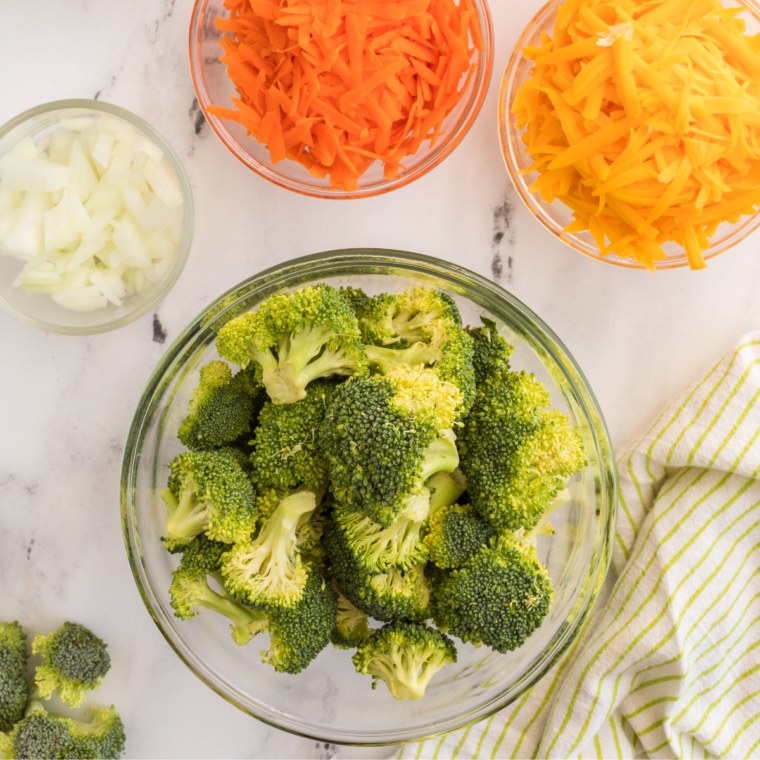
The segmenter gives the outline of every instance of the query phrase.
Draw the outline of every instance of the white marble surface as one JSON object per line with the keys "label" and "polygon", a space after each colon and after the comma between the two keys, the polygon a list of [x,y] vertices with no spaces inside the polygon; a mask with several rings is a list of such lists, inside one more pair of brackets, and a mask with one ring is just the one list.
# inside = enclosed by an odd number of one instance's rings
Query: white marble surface
{"label": "white marble surface", "polygon": [[206,303],[242,279],[279,261],[322,250],[357,246],[407,249],[455,261],[497,280],[553,326],[583,368],[604,409],[615,446],[624,442],[744,331],[757,328],[760,315],[760,237],[753,237],[700,272],[674,271],[654,276],[597,263],[556,243],[519,203],[501,163],[496,130],[496,107],[501,74],[520,31],[539,7],[539,0],[492,0],[497,45],[494,80],[479,120],[458,150],[430,175],[388,196],[343,203],[302,198],[266,183],[235,160],[204,124],[193,95],[186,56],[191,0],[40,0],[32,5],[0,0],[0,69],[3,73],[0,123],[39,103],[65,98],[98,98],[130,109],[149,121],[170,141],[184,161],[194,189],[197,220],[194,247],[183,275],[157,312],[117,332],[87,339],[44,334],[0,312],[0,431],[0,618],[22,620],[31,631],[49,630],[67,617],[90,625],[109,642],[114,665],[97,699],[117,704],[128,726],[128,757],[178,758],[383,756],[388,751],[326,747],[273,730],[243,715],[206,688],[176,658],[146,613],[131,577],[120,532],[118,478],[123,440],[142,385],[169,342]]}

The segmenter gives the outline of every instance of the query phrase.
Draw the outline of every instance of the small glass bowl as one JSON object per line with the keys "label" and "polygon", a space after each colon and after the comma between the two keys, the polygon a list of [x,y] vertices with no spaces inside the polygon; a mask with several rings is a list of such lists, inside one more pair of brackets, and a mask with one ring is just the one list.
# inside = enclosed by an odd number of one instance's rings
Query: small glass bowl
{"label": "small glass bowl", "polygon": [[[498,120],[502,154],[511,179],[523,201],[534,216],[555,236],[574,249],[594,259],[619,266],[637,269],[645,268],[632,258],[621,257],[614,253],[603,257],[589,232],[564,232],[564,228],[574,221],[572,210],[557,197],[550,205],[537,193],[531,193],[528,189],[539,176],[537,171],[521,176],[520,171],[528,168],[534,162],[524,152],[525,146],[521,138],[525,130],[517,128],[516,118],[512,111],[514,100],[523,83],[530,79],[533,63],[522,56],[523,47],[540,44],[541,35],[545,32],[552,36],[558,10],[567,0],[549,0],[529,23],[516,45],[506,69],[500,94]],[[714,257],[739,243],[760,226],[760,213],[743,217],[736,224],[722,223],[712,237],[710,247],[701,252],[705,260]],[[671,242],[662,245],[667,257],[653,263],[656,269],[669,269],[688,266],[688,261],[682,246]],[[760,32],[760,6],[752,0],[745,0],[741,3],[730,0],[724,0],[724,5],[746,8],[747,12],[741,16],[747,21],[747,32],[751,34]]]}
{"label": "small glass bowl", "polygon": [[472,5],[477,13],[484,49],[482,53],[476,51],[473,58],[477,69],[468,86],[466,93],[443,123],[443,132],[433,149],[427,140],[416,153],[402,160],[406,170],[401,170],[396,178],[384,181],[382,164],[376,161],[358,181],[358,189],[352,192],[331,188],[328,178],[320,179],[311,176],[305,168],[296,162],[288,159],[272,164],[268,150],[247,133],[243,126],[206,113],[208,105],[232,107],[230,96],[238,96],[235,86],[226,74],[226,66],[219,61],[222,51],[218,43],[222,34],[213,23],[218,16],[229,16],[222,0],[196,0],[191,21],[189,42],[191,71],[196,96],[207,120],[218,137],[237,158],[256,173],[281,187],[306,195],[321,198],[345,199],[371,197],[406,185],[425,174],[439,164],[456,148],[472,126],[484,101],[490,81],[493,63],[493,36],[491,18],[487,0],[472,0]]}
{"label": "small glass bowl", "polygon": [[21,288],[14,288],[11,284],[26,263],[0,251],[0,306],[17,318],[33,326],[48,332],[73,335],[97,334],[123,327],[153,310],[171,290],[184,268],[192,244],[194,225],[194,209],[192,192],[185,170],[173,149],[153,128],[139,117],[120,107],[94,100],[77,99],[52,102],[41,105],[20,114],[0,128],[0,157],[8,152],[25,136],[30,136],[37,142],[54,129],[61,119],[114,115],[131,124],[140,133],[159,147],[172,168],[182,194],[184,218],[182,239],[173,264],[160,281],[125,299],[120,307],[110,303],[104,309],[88,312],[78,312],[65,309],[54,302],[47,294],[26,292]]}
{"label": "small glass bowl", "polygon": [[[358,249],[315,254],[271,268],[239,284],[205,309],[172,344],[147,382],[128,433],[121,470],[121,514],[126,548],[139,591],[151,616],[177,655],[207,685],[232,704],[265,723],[315,740],[350,745],[380,745],[414,741],[451,731],[500,711],[543,676],[575,639],[592,608],[607,571],[615,529],[616,477],[610,442],[601,411],[581,371],[559,339],[535,314],[497,285],[454,264],[407,252]],[[556,597],[545,621],[523,647],[506,655],[456,642],[459,658],[435,676],[421,701],[396,702],[383,685],[373,692],[370,678],[355,673],[350,653],[328,647],[298,676],[281,674],[261,662],[259,652],[268,648],[267,636],[259,635],[247,647],[239,647],[231,640],[228,620],[204,611],[188,622],[174,617],[168,591],[178,558],[166,552],[160,540],[167,515],[158,491],[166,486],[168,463],[183,449],[176,436],[202,366],[218,357],[214,343],[218,330],[232,318],[254,308],[272,294],[320,282],[358,286],[370,294],[400,290],[415,284],[440,288],[455,298],[466,324],[480,324],[481,315],[495,320],[502,334],[516,346],[511,365],[534,372],[551,393],[552,404],[570,416],[583,437],[590,464],[569,483],[572,499],[551,514],[555,536],[539,540],[539,555],[549,569]]]}

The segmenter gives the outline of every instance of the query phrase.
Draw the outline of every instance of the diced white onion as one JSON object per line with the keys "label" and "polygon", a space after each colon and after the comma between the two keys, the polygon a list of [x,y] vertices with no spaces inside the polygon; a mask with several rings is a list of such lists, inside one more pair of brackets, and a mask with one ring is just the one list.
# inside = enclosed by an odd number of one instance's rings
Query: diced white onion
{"label": "diced white onion", "polygon": [[0,181],[6,190],[17,191],[29,191],[50,192],[64,188],[70,185],[73,179],[73,170],[69,167],[54,163],[43,158],[32,158],[28,156],[15,154],[11,152],[0,158]]}

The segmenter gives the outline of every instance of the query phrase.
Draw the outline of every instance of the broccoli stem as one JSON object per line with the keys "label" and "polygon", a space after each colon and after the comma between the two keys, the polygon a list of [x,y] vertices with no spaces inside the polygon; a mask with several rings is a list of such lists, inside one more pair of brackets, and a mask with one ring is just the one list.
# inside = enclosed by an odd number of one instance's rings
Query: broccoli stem
{"label": "broccoli stem", "polygon": [[395,349],[370,345],[365,346],[369,362],[377,365],[383,374],[387,373],[390,369],[404,365],[411,367],[432,364],[440,358],[441,352],[440,346],[436,344],[429,344],[422,342],[417,342],[407,348],[403,349]]}
{"label": "broccoli stem", "polygon": [[[196,492],[197,486],[193,481],[183,485],[179,501],[175,498],[172,500],[178,504],[170,514],[166,524],[167,536],[172,540],[184,543],[188,542],[203,532],[208,524],[208,508],[203,506],[196,498]],[[162,491],[161,495],[170,510],[170,504],[167,500],[166,493],[173,497],[170,492]]]}
{"label": "broccoli stem", "polygon": [[422,467],[422,479],[424,483],[435,474],[441,472],[451,473],[459,466],[459,457],[456,445],[456,436],[451,428],[443,431],[441,436],[428,446],[425,452]]}
{"label": "broccoli stem", "polygon": [[464,477],[458,469],[456,469],[450,473],[446,472],[439,472],[434,475],[427,481],[426,485],[431,494],[428,517],[432,517],[439,509],[456,503],[459,498],[466,489],[466,485]]}
{"label": "broccoli stem", "polygon": [[228,618],[231,622],[232,638],[239,645],[244,645],[250,642],[257,633],[262,632],[266,629],[267,619],[265,613],[258,610],[249,609],[234,601],[222,590],[223,595],[212,590],[208,584],[207,580],[204,578],[198,581],[198,590],[194,601],[196,606],[214,611]]}

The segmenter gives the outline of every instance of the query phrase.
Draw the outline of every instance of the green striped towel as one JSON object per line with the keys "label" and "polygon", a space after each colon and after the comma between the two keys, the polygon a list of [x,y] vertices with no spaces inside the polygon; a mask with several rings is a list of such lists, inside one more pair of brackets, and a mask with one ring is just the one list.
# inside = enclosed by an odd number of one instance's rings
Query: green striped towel
{"label": "green striped towel", "polygon": [[403,747],[400,757],[481,758],[566,758],[657,758],[760,757],[760,481],[760,332],[747,337],[700,380],[684,392],[651,426],[619,452],[620,505],[612,577],[615,581],[608,599],[600,599],[585,631],[557,665],[518,701],[490,719],[445,737]]}

